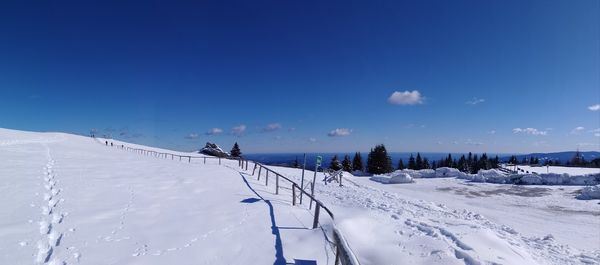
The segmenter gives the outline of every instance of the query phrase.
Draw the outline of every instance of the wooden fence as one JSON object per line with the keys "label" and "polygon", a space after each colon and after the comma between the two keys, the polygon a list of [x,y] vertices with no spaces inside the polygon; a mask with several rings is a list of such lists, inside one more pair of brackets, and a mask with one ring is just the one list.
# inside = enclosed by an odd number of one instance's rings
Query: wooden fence
{"label": "wooden fence", "polygon": [[[258,168],[258,181],[264,174],[265,186],[269,186],[269,172],[275,179],[275,194],[279,195],[279,191],[284,185],[280,180],[289,182],[286,184],[291,186],[292,194],[292,205],[294,206],[303,202],[297,198],[302,194],[310,198],[309,210],[314,202],[315,206],[313,224],[312,228],[315,229],[319,227],[319,222],[321,209],[323,209],[334,222],[334,214],[320,201],[315,198],[314,195],[308,192],[292,180],[258,162],[251,161],[241,158],[227,158],[204,156],[201,157],[188,155],[180,155],[171,153],[161,152],[139,148],[134,148],[123,145],[115,145],[109,142],[102,142],[95,138],[98,143],[111,147],[128,151],[147,156],[153,156],[159,158],[182,161],[190,163],[194,160],[202,160],[205,165],[207,160],[218,160],[218,164],[221,165],[221,160],[236,160],[241,169],[247,171],[249,163],[255,164],[252,171],[252,176],[254,176]],[[335,227],[335,223],[333,223],[333,244],[335,248],[335,265],[341,264],[344,265],[359,265],[358,260],[350,248],[342,233]],[[314,190],[314,182],[312,186]]]}

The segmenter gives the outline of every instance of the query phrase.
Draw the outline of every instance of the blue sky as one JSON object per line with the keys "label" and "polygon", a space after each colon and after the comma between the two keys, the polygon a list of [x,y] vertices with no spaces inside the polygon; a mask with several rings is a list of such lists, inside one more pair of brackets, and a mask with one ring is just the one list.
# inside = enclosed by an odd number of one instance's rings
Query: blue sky
{"label": "blue sky", "polygon": [[236,140],[245,152],[341,152],[364,151],[383,142],[391,152],[531,152],[600,149],[600,2],[595,0],[559,1],[441,1],[192,1],[188,2],[168,1],[18,1],[0,3],[0,127],[38,131],[60,131],[87,134],[92,129],[134,142],[184,150],[197,149],[208,140],[229,148]]}

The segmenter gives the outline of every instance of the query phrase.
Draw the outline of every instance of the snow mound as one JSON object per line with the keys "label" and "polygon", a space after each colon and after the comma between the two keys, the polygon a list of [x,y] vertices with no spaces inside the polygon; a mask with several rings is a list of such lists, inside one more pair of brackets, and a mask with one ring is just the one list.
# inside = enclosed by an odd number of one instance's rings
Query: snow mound
{"label": "snow mound", "polygon": [[435,177],[438,178],[451,177],[460,178],[464,178],[466,175],[466,173],[462,172],[459,170],[455,168],[444,167],[440,167],[440,168],[435,169]]}
{"label": "snow mound", "polygon": [[491,170],[479,170],[477,174],[466,174],[458,178],[462,178],[470,180],[474,182],[494,183],[501,184],[505,184],[512,183],[510,176],[503,174],[501,171],[493,169],[489,169]]}
{"label": "snow mound", "polygon": [[582,189],[581,192],[576,198],[581,200],[585,200],[600,199],[600,185],[595,185],[597,186],[588,186]]}
{"label": "snow mound", "polygon": [[371,180],[385,184],[391,184],[408,183],[412,183],[414,182],[412,176],[402,170],[398,170],[396,171],[382,175],[376,175],[370,178]]}
{"label": "snow mound", "polygon": [[413,181],[412,177],[409,174],[400,172],[401,173],[393,174],[388,183],[392,184],[401,183],[412,183]]}
{"label": "snow mound", "polygon": [[534,174],[516,175],[512,175],[513,179],[515,180],[515,184],[530,185],[596,185],[600,183],[600,175],[582,175],[572,176],[568,174],[558,174],[550,173],[548,174]]}
{"label": "snow mound", "polygon": [[404,169],[400,171],[407,174],[408,174],[413,178],[435,178],[436,176],[436,171],[432,169],[410,170],[412,169]]}

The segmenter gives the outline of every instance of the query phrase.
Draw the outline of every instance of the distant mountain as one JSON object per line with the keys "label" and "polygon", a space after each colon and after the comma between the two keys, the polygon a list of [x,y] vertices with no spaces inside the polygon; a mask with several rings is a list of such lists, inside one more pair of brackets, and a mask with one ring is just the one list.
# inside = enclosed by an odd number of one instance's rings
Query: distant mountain
{"label": "distant mountain", "polygon": [[[525,158],[535,157],[539,159],[543,165],[543,161],[550,160],[554,161],[558,160],[562,163],[566,163],[566,162],[571,160],[575,155],[576,151],[564,151],[566,152],[543,153],[534,153],[528,154],[516,155],[518,162]],[[589,151],[585,152],[580,152],[586,161],[590,161],[596,158],[600,158],[600,152],[594,151]],[[511,156],[506,156],[501,158],[502,161],[508,161]]]}

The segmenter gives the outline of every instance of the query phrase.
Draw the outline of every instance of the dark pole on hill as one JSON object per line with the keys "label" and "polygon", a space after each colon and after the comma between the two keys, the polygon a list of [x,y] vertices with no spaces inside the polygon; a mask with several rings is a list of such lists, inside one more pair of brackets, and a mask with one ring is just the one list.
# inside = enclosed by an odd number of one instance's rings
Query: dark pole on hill
{"label": "dark pole on hill", "polygon": [[[306,160],[306,153],[304,153],[304,159],[302,171],[301,185],[301,189],[305,188],[304,187],[304,178],[305,174]],[[300,196],[300,204],[302,204],[303,193],[301,191]]]}

